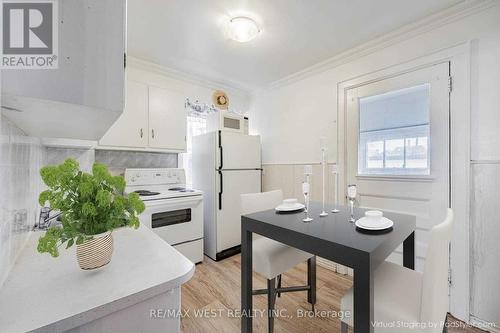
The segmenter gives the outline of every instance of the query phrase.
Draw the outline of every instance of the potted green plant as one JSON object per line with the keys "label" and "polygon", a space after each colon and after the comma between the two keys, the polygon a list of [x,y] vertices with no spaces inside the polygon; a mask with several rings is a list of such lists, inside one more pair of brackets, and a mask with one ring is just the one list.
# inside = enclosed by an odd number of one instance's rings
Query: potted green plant
{"label": "potted green plant", "polygon": [[138,228],[140,224],[138,215],[144,211],[145,207],[138,194],[132,192],[126,196],[123,192],[126,184],[124,178],[120,176],[112,176],[105,165],[98,163],[93,163],[92,174],[82,172],[77,161],[73,159],[68,159],[63,163],[57,166],[47,166],[42,168],[40,172],[43,181],[49,188],[39,194],[39,202],[43,207],[48,201],[51,208],[61,211],[62,227],[50,227],[43,236],[39,238],[37,250],[41,253],[47,253],[56,258],[59,254],[58,248],[66,243],[66,249],[76,243],[77,249],[77,260],[81,269],[94,269],[105,265],[110,262],[113,251],[113,245],[112,230],[126,226]]}

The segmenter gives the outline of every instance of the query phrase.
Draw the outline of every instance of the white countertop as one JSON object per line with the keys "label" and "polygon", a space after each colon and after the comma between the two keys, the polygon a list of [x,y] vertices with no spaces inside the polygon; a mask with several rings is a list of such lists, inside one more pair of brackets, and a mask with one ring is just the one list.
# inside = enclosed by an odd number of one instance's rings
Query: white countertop
{"label": "white countertop", "polygon": [[22,332],[34,330],[38,332],[60,332],[89,322],[173,289],[188,281],[194,273],[195,265],[147,228],[142,226],[137,230],[125,228],[113,232],[114,242],[114,252],[111,262],[102,268],[91,271],[85,271],[80,269],[76,260],[76,246],[67,250],[61,249],[59,258],[53,258],[48,254],[41,254],[35,251],[41,232],[33,232],[0,291],[0,332]]}

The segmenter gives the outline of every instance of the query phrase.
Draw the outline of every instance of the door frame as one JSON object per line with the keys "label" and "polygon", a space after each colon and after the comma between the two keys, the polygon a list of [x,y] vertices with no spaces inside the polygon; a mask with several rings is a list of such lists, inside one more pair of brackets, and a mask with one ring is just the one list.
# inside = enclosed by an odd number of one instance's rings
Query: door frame
{"label": "door frame", "polygon": [[[468,323],[470,322],[470,273],[469,262],[470,258],[469,239],[470,210],[470,68],[471,42],[467,41],[458,45],[438,51],[434,53],[372,72],[367,74],[342,81],[337,84],[337,162],[339,173],[339,184],[341,189],[346,189],[347,185],[346,172],[346,163],[347,143],[345,130],[346,126],[347,98],[348,90],[371,83],[397,76],[440,63],[449,62],[452,79],[452,91],[450,95],[450,140],[450,197],[451,205],[455,212],[454,229],[452,237],[452,244],[458,244],[458,246],[452,246],[451,265],[450,312],[456,317]],[[339,202],[344,202],[344,194],[339,198]]]}

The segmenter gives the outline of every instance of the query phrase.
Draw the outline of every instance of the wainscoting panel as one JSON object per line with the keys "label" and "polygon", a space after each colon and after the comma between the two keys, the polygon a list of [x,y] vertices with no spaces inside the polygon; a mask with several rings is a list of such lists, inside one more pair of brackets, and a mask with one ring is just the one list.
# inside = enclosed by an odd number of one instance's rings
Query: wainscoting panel
{"label": "wainscoting panel", "polygon": [[[267,191],[281,189],[283,192],[285,198],[297,198],[300,202],[304,202],[304,199],[302,191],[302,184],[305,180],[304,171],[305,164],[268,164],[263,166],[263,191]],[[310,180],[311,184],[311,201],[316,201],[320,202],[322,199],[322,169],[321,165],[316,163],[317,164],[311,164],[313,167],[313,174]],[[329,204],[334,202],[334,188],[335,184],[334,177],[331,172],[331,169],[334,164],[328,164],[325,173],[328,178],[326,189],[326,200]]]}

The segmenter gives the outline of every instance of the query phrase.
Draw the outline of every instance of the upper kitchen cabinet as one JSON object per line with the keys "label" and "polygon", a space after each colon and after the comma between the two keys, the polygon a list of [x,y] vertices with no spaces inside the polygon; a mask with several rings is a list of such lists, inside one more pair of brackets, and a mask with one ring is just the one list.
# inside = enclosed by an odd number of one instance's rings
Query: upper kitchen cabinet
{"label": "upper kitchen cabinet", "polygon": [[149,86],[149,146],[153,148],[185,151],[186,147],[186,113],[184,105],[185,101],[182,95],[166,89],[153,86]]}
{"label": "upper kitchen cabinet", "polygon": [[147,85],[139,82],[131,81],[127,81],[126,90],[126,101],[124,111],[99,142],[99,145],[127,148],[145,148],[148,143],[148,89]]}
{"label": "upper kitchen cabinet", "polygon": [[4,69],[2,75],[2,113],[29,135],[41,137],[52,137],[93,140],[100,139],[123,111],[124,103],[126,24],[126,0],[66,0],[58,2],[58,69]]}
{"label": "upper kitchen cabinet", "polygon": [[98,149],[112,149],[180,152],[184,152],[186,148],[186,113],[184,103],[184,97],[180,94],[171,90],[150,85],[139,81],[127,80],[125,111],[100,140]]}

